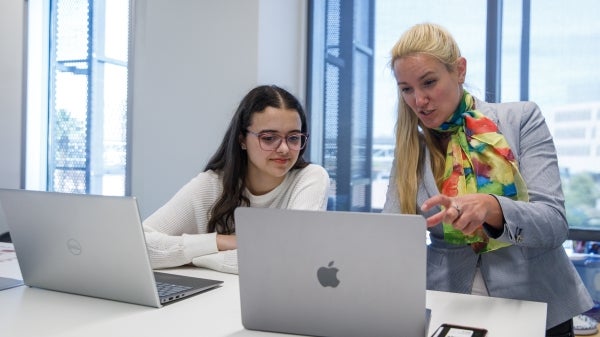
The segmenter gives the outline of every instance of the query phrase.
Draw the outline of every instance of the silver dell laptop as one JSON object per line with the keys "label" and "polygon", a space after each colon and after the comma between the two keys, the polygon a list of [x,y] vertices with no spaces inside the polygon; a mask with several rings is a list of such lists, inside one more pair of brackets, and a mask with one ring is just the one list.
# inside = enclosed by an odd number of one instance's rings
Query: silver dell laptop
{"label": "silver dell laptop", "polygon": [[311,211],[253,208],[239,208],[235,211],[242,324],[247,329],[319,336],[426,336],[429,323],[429,312],[426,308],[426,225],[423,216],[367,213]]}
{"label": "silver dell laptop", "polygon": [[[164,273],[156,273],[151,269],[137,203],[135,197],[124,197],[72,194],[11,189],[0,189],[0,205],[3,209],[24,282],[27,286],[156,307],[217,287],[223,281],[196,278]],[[164,293],[160,297],[159,290]]]}

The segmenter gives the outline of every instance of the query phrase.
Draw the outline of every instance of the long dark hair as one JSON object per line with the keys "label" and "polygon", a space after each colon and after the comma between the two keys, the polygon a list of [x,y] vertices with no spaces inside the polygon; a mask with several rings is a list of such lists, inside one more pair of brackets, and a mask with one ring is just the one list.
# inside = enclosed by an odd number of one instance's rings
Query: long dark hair
{"label": "long dark hair", "polygon": [[[231,120],[228,128],[219,147],[206,166],[204,171],[213,170],[222,175],[223,183],[223,192],[211,209],[207,228],[208,232],[216,232],[220,234],[235,234],[234,211],[238,206],[250,206],[249,199],[242,194],[246,186],[245,181],[247,173],[248,161],[247,152],[241,148],[240,136],[246,137],[248,128],[251,122],[253,114],[260,113],[269,107],[294,110],[298,112],[301,122],[301,132],[307,134],[307,124],[305,112],[297,98],[285,90],[274,85],[265,85],[254,88],[243,98]],[[306,148],[300,150],[298,158],[291,170],[307,167],[308,162],[303,159],[303,155]]]}

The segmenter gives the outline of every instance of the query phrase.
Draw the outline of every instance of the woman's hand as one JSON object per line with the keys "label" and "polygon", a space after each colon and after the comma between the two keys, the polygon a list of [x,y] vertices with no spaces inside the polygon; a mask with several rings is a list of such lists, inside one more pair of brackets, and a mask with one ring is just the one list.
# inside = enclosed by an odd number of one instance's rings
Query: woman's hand
{"label": "woman's hand", "polygon": [[217,243],[217,247],[219,251],[232,250],[237,249],[237,240],[235,235],[229,235],[217,234],[216,239]]}
{"label": "woman's hand", "polygon": [[441,194],[430,198],[423,203],[421,210],[425,212],[436,206],[440,206],[442,210],[426,219],[428,227],[432,227],[437,225],[441,222],[451,224],[456,229],[468,235],[472,234],[485,223],[501,231],[504,224],[502,210],[496,198],[487,194],[471,194],[455,197],[449,197]]}

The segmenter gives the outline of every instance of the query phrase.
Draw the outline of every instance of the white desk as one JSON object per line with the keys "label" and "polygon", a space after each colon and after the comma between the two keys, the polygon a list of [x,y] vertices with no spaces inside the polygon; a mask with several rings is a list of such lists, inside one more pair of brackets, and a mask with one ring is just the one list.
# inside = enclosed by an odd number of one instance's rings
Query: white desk
{"label": "white desk", "polygon": [[[245,330],[241,323],[238,281],[237,276],[192,267],[172,269],[173,273],[224,280],[223,286],[159,309],[32,288],[24,286],[0,291],[0,335],[13,337],[52,336],[102,337],[109,336],[205,336],[209,337],[228,336],[232,337],[255,336],[290,336],[286,335]],[[540,337],[545,335],[546,303],[522,301],[431,291],[427,291],[427,307],[432,309],[430,334],[442,323],[450,323],[488,328],[488,337],[522,336],[527,337]],[[17,260],[0,261],[0,277],[21,278]]]}

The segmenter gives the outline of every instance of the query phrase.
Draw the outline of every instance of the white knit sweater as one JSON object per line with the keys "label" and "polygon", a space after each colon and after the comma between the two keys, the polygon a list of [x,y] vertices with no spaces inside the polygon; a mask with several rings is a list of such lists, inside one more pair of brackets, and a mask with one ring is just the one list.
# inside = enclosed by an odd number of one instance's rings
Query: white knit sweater
{"label": "white knit sweater", "polygon": [[[222,191],[222,179],[214,170],[200,173],[184,186],[164,205],[143,222],[150,259],[153,268],[163,268],[174,267],[192,263],[197,266],[237,274],[237,250],[217,251],[216,233],[207,233],[207,227],[210,210]],[[267,194],[256,196],[246,190],[245,194],[248,198],[252,207],[318,210],[326,210],[329,185],[329,177],[325,169],[317,165],[311,164],[304,168],[290,171],[281,184]]]}

